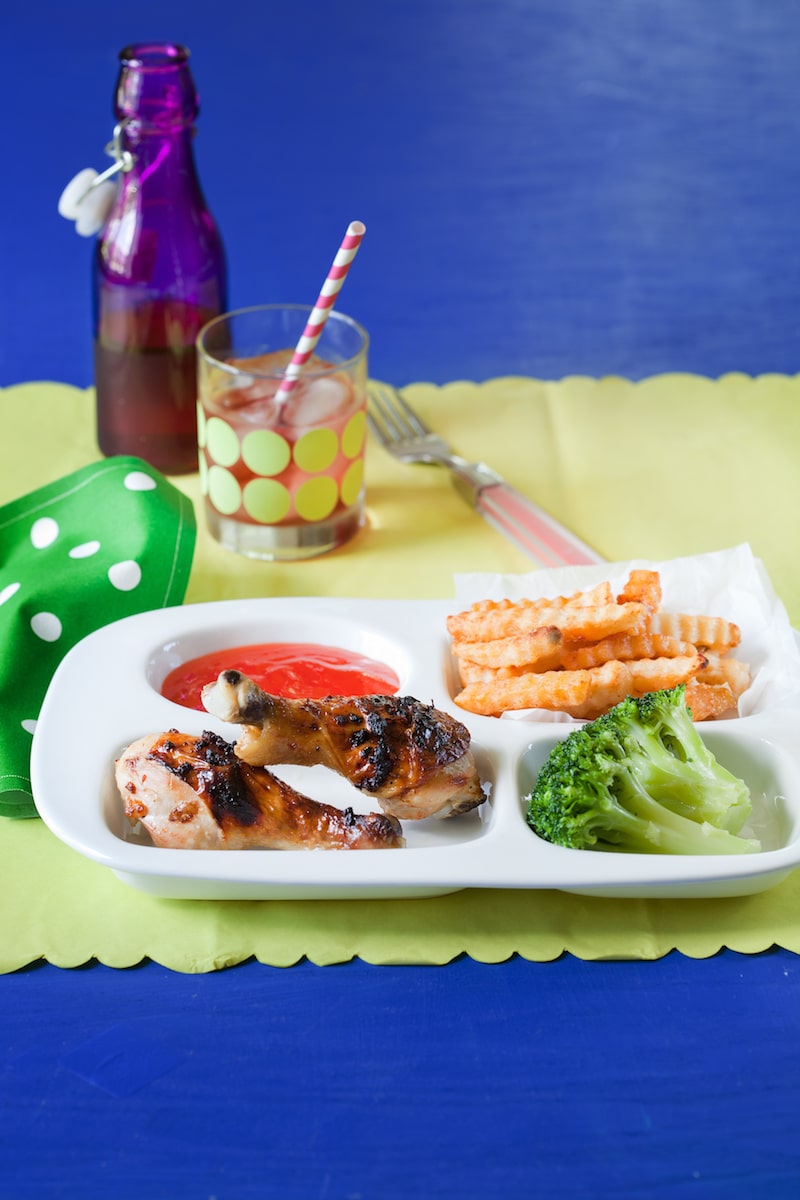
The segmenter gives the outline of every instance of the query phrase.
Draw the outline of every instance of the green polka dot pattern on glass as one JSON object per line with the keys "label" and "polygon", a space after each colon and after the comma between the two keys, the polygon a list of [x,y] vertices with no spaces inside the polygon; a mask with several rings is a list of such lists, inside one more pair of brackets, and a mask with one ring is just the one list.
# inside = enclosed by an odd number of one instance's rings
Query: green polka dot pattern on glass
{"label": "green polka dot pattern on glass", "polygon": [[342,434],[342,450],[346,457],[353,459],[363,451],[366,433],[366,417],[364,412],[360,411],[350,418]]}
{"label": "green polka dot pattern on glass", "polygon": [[285,438],[271,430],[258,430],[246,434],[242,441],[242,460],[257,475],[271,477],[279,475],[288,465],[291,460],[291,449]]}
{"label": "green polka dot pattern on glass", "polygon": [[218,511],[224,515],[230,515],[237,511],[241,503],[241,487],[233,474],[222,466],[214,465],[209,468],[208,477],[208,495],[211,502]]}
{"label": "green polka dot pattern on glass", "polygon": [[242,495],[243,504],[246,512],[254,521],[264,524],[274,524],[283,520],[289,513],[291,506],[291,498],[288,491],[284,485],[272,479],[258,478],[252,480],[245,485]]}
{"label": "green polka dot pattern on glass", "polygon": [[305,520],[310,521],[323,520],[333,512],[338,499],[338,488],[335,480],[327,476],[319,476],[310,478],[300,485],[295,494],[295,506],[299,515]]}
{"label": "green polka dot pattern on glass", "polygon": [[356,503],[362,487],[364,476],[364,468],[363,459],[359,459],[349,465],[343,478],[341,488],[341,502],[347,506],[351,506]]}
{"label": "green polka dot pattern on glass", "polygon": [[293,457],[296,465],[309,474],[314,474],[327,470],[332,464],[336,456],[338,448],[338,439],[335,433],[329,429],[322,428],[313,430],[301,436],[295,444]]}
{"label": "green polka dot pattern on glass", "polygon": [[200,472],[201,490],[212,507],[224,516],[255,524],[273,525],[282,523],[323,521],[330,517],[339,505],[348,508],[356,504],[363,488],[363,455],[366,433],[365,413],[362,408],[337,427],[322,427],[306,431],[293,443],[287,430],[257,429],[246,427],[240,431],[220,415],[199,414]]}
{"label": "green polka dot pattern on glass", "polygon": [[239,439],[235,430],[229,424],[218,417],[211,417],[206,423],[206,445],[209,453],[214,462],[224,467],[230,467],[237,461],[240,455]]}

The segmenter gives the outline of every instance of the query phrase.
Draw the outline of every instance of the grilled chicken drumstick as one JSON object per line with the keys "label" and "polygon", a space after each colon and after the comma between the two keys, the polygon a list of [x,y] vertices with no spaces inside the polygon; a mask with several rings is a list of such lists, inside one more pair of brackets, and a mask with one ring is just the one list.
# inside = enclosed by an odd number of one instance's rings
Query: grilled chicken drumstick
{"label": "grilled chicken drumstick", "polygon": [[147,736],[131,744],[116,762],[116,781],[130,821],[140,820],[157,846],[181,849],[374,849],[403,847],[404,840],[399,822],[382,814],[360,815],[306,798],[263,768],[249,765],[235,755],[233,746],[217,735],[206,732],[197,737],[173,731]]}
{"label": "grilled chicken drumstick", "polygon": [[226,670],[201,692],[207,711],[223,720],[243,726],[235,747],[237,755],[248,763],[265,766],[279,763],[303,765],[324,764],[378,801],[383,811],[402,820],[449,816],[471,810],[485,799],[471,751],[469,730],[455,718],[413,698],[392,696],[330,697],[321,700],[287,699],[268,694],[237,670]]}

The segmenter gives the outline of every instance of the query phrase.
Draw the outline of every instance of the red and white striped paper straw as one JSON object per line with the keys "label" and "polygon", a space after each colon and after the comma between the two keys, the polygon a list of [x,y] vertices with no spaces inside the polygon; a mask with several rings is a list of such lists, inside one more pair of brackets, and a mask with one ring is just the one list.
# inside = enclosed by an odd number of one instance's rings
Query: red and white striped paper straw
{"label": "red and white striped paper straw", "polygon": [[276,400],[283,400],[294,388],[301,370],[313,353],[340,290],[366,231],[365,225],[359,221],[353,221],[349,225],[317,300],[276,393]]}

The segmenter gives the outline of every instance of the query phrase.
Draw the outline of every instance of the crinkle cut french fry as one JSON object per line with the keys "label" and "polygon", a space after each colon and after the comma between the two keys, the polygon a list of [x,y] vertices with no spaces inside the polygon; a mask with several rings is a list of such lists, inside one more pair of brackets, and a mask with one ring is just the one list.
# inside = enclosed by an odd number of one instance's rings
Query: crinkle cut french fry
{"label": "crinkle cut french fry", "polygon": [[612,659],[600,666],[578,671],[529,672],[517,677],[470,683],[455,697],[455,703],[465,710],[481,715],[496,716],[505,711],[534,708],[565,712],[579,719],[593,719],[627,696],[672,687],[689,679],[704,661],[701,655],[627,662]]}
{"label": "crinkle cut french fry", "polygon": [[[512,600],[511,599],[475,601],[465,612],[449,615],[446,619],[448,631],[454,639],[467,641],[490,640],[503,635],[492,632],[496,621],[502,623],[502,615],[513,609],[531,615],[544,609],[577,608],[613,604],[614,598],[610,583],[604,581],[590,589],[579,591],[570,595],[550,598]],[[536,622],[526,616],[528,629],[546,623],[541,620]]]}
{"label": "crinkle cut french fry", "polygon": [[728,683],[724,682],[713,684],[700,682],[699,678],[695,677],[687,681],[685,692],[685,701],[695,722],[708,720],[720,716],[726,712],[735,709],[737,698]]}
{"label": "crinkle cut french fry", "polygon": [[463,687],[470,683],[488,682],[497,679],[510,679],[534,673],[530,666],[508,667],[494,667],[473,663],[464,659],[458,659],[457,664],[458,673]]}
{"label": "crinkle cut french fry", "polygon": [[457,643],[453,648],[461,665],[482,665],[497,670],[510,667],[537,671],[552,670],[558,667],[569,670],[588,669],[614,659],[624,660],[695,655],[698,651],[693,645],[660,635],[644,634],[619,634],[581,646],[564,640],[562,632],[556,627],[547,627],[527,634],[486,642]]}
{"label": "crinkle cut french fry", "polygon": [[686,684],[695,721],[710,719],[736,707],[737,699],[750,684],[749,667],[729,654],[740,642],[740,629],[733,623],[715,616],[660,612],[662,593],[659,571],[630,570],[626,583],[615,597],[609,580],[567,597],[559,596],[551,600],[481,601],[447,620],[463,689],[455,701],[465,709],[488,716],[514,708],[543,708],[563,711],[589,720],[625,697]]}
{"label": "crinkle cut french fry", "polygon": [[698,654],[673,658],[645,659],[634,660],[623,665],[629,668],[632,686],[631,693],[641,695],[647,692],[670,688],[686,682],[701,669],[706,660],[702,654]]}
{"label": "crinkle cut french fry", "polygon": [[739,645],[741,638],[739,627],[735,624],[719,617],[703,615],[658,612],[649,617],[647,625],[649,631],[673,637],[690,642],[702,650],[711,650],[721,653]]}
{"label": "crinkle cut french fry", "polygon": [[528,632],[490,641],[458,642],[453,646],[459,660],[495,667],[505,667],[536,666],[540,669],[551,669],[558,665],[564,641],[563,632],[552,624]]}
{"label": "crinkle cut french fry", "polygon": [[612,604],[615,598],[609,581],[603,581],[592,588],[574,593],[566,600],[566,604],[571,607],[589,607]]}
{"label": "crinkle cut french fry", "polygon": [[707,662],[698,674],[698,681],[709,685],[724,684],[729,686],[736,699],[749,687],[751,680],[750,670],[746,663],[733,657],[724,657],[711,653],[706,654]]}
{"label": "crinkle cut french fry", "polygon": [[697,654],[697,648],[693,644],[658,634],[643,633],[634,635],[619,634],[585,646],[572,648],[567,644],[558,664],[566,669],[587,669],[613,659],[627,661],[635,659],[648,659],[668,657],[690,656]]}
{"label": "crinkle cut french fry", "polygon": [[659,571],[636,569],[630,571],[625,585],[617,598],[618,603],[633,601],[642,603],[652,612],[657,611],[661,605],[662,593]]}
{"label": "crinkle cut french fry", "polygon": [[457,654],[462,642],[489,641],[514,636],[546,626],[556,626],[567,640],[595,641],[622,631],[637,632],[643,629],[647,613],[643,605],[632,602],[619,605],[614,603],[606,605],[530,609],[520,606],[478,615],[467,613],[458,614],[462,619],[457,626],[448,624],[454,643],[454,649]]}
{"label": "crinkle cut french fry", "polygon": [[515,678],[468,684],[455,698],[455,703],[465,710],[481,715],[496,716],[505,711],[534,708],[562,711],[577,715],[593,697],[601,696],[609,706],[615,702],[613,698],[618,692],[621,679],[628,680],[624,665],[618,662],[609,662],[600,667],[585,671],[571,672],[559,671],[536,673],[529,672]]}
{"label": "crinkle cut french fry", "polygon": [[551,622],[558,627],[566,641],[596,641],[621,632],[633,633],[643,631],[647,614],[643,605],[637,602],[628,602],[621,604],[613,603],[605,605],[572,608],[568,606]]}
{"label": "crinkle cut french fry", "polygon": [[547,608],[560,608],[569,603],[568,597],[558,597],[535,600],[524,599],[515,601],[506,598],[498,601],[488,599],[474,602],[468,609],[456,614],[447,615],[446,622],[448,631],[453,639],[462,638],[466,640],[482,640],[477,635],[473,638],[468,637],[464,631],[474,628],[480,630],[485,625],[490,627],[511,609],[532,612]]}

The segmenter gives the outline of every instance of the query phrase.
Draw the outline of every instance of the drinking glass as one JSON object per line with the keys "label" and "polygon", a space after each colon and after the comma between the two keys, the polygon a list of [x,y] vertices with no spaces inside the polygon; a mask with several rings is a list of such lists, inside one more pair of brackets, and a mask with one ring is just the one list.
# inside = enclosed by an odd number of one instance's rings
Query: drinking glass
{"label": "drinking glass", "polygon": [[348,541],[364,523],[364,452],[366,436],[367,333],[354,319],[334,311],[329,314],[315,350],[289,393],[277,392],[313,309],[302,305],[272,304],[237,310],[212,319],[198,334],[198,432],[200,477],[209,531],[223,546],[246,556],[269,560],[298,560],[326,553]]}

